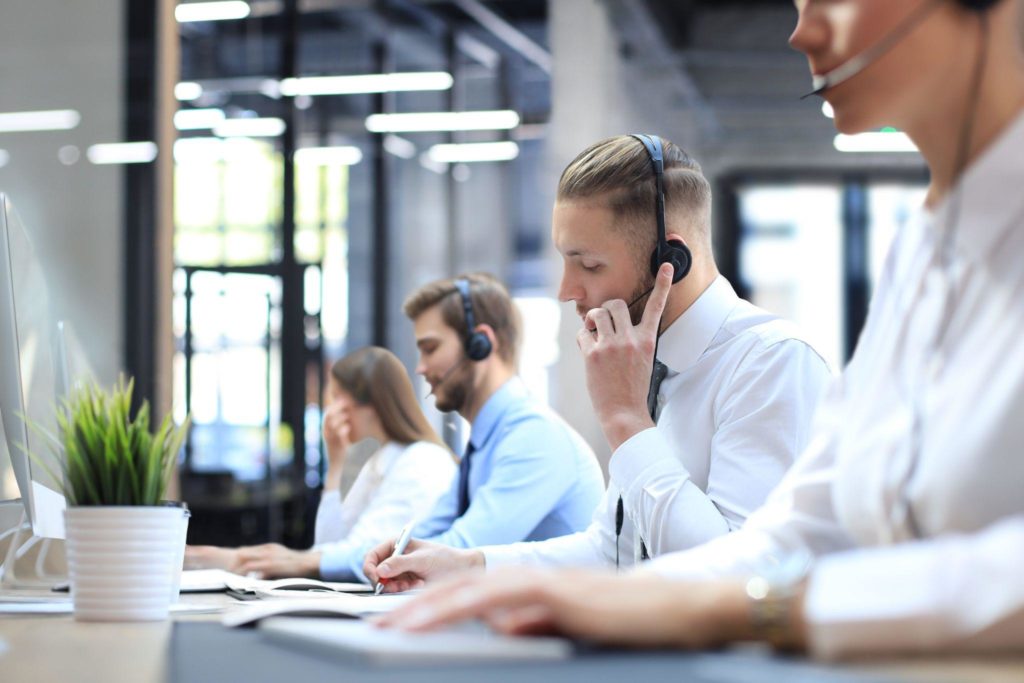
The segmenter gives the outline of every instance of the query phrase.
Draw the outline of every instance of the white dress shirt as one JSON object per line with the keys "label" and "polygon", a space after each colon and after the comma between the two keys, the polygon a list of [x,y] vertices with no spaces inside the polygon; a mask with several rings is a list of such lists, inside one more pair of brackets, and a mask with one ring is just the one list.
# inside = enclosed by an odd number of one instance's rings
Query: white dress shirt
{"label": "white dress shirt", "polygon": [[439,499],[449,488],[457,468],[450,452],[436,444],[422,441],[406,445],[388,442],[367,460],[342,502],[339,491],[334,490],[323,493],[317,513],[314,550],[322,552],[321,571],[322,576],[340,580],[352,578],[346,574],[351,555],[361,554],[368,545],[373,545],[398,534],[404,525],[427,515]]}
{"label": "white dress shirt", "polygon": [[[658,425],[635,435],[614,451],[609,465],[610,483],[588,529],[566,537],[541,542],[483,547],[488,567],[516,563],[587,566],[615,566],[618,549],[620,567],[639,561],[641,538],[651,556],[689,548],[739,528],[750,513],[760,506],[804,447],[815,407],[831,376],[827,363],[797,332],[794,326],[739,298],[727,280],[719,276],[659,338],[658,357],[670,369],[658,392]],[[625,520],[617,549],[615,533],[616,504],[621,494],[624,504]]]}
{"label": "white dress shirt", "polygon": [[1024,646],[1024,196],[1024,114],[967,171],[960,185],[960,218],[953,226],[950,200],[910,222],[896,237],[854,357],[822,404],[808,448],[762,509],[757,511],[742,530],[685,553],[659,558],[650,568],[670,576],[685,577],[761,572],[798,551],[818,558],[809,579],[805,609],[812,649],[819,657],[925,649],[979,649]]}

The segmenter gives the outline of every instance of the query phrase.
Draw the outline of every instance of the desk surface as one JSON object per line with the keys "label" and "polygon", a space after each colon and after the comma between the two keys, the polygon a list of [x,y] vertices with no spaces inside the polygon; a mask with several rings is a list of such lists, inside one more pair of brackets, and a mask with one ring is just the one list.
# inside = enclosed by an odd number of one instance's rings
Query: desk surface
{"label": "desk surface", "polygon": [[[78,623],[69,615],[0,615],[0,670],[4,682],[154,683],[209,680],[258,682],[296,679],[308,683],[323,680],[359,679],[360,683],[433,681],[478,683],[483,673],[486,680],[526,681],[533,683],[557,676],[560,680],[621,683],[631,679],[689,681],[816,681],[873,680],[993,682],[1024,681],[1024,657],[1001,659],[914,660],[847,663],[827,668],[801,660],[786,660],[755,651],[686,654],[668,653],[641,654],[601,653],[584,656],[570,663],[505,666],[404,669],[374,667],[266,641],[257,630],[231,630],[220,627],[218,614],[176,615],[171,621],[152,623]],[[232,600],[223,595],[189,595],[184,600],[193,604],[227,605]]]}

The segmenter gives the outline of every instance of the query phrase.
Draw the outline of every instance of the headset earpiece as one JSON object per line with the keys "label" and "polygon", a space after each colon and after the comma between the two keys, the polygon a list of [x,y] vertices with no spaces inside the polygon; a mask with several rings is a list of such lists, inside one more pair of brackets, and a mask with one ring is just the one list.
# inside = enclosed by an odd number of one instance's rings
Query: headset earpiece
{"label": "headset earpiece", "polygon": [[640,141],[650,156],[656,180],[656,202],[657,242],[651,257],[651,274],[655,277],[662,263],[670,263],[673,267],[673,284],[678,283],[689,273],[692,263],[692,254],[688,247],[680,240],[667,241],[665,224],[664,173],[663,145],[660,137],[652,135],[634,134],[632,136]]}
{"label": "headset earpiece", "polygon": [[483,332],[475,331],[476,323],[472,303],[470,287],[470,282],[464,278],[460,278],[455,281],[456,288],[460,295],[462,302],[467,332],[463,340],[464,351],[469,359],[476,362],[486,359],[492,351],[492,344],[490,338]]}
{"label": "headset earpiece", "polygon": [[661,264],[670,263],[673,267],[673,284],[677,283],[687,276],[692,264],[692,254],[688,247],[680,240],[667,240],[660,250],[656,249],[652,254],[651,265],[651,274],[656,276]]}

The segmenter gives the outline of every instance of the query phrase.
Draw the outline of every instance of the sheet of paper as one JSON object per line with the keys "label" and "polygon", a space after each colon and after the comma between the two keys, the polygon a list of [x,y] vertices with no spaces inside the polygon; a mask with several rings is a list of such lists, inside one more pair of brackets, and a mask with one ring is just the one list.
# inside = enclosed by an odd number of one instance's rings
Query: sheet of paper
{"label": "sheet of paper", "polygon": [[0,601],[0,614],[71,614],[73,611],[73,606],[70,601],[64,602],[5,602]]}
{"label": "sheet of paper", "polygon": [[222,620],[223,625],[231,627],[251,623],[267,617],[288,615],[299,616],[320,615],[324,616],[357,617],[387,612],[412,599],[412,595],[398,594],[376,596],[366,595],[340,594],[321,594],[315,597],[289,599],[285,598],[242,602],[227,611]]}

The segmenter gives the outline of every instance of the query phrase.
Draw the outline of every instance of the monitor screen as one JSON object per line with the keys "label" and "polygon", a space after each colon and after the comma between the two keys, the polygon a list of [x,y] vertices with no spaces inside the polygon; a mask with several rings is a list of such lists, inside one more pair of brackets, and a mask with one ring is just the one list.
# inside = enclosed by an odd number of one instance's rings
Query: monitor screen
{"label": "monitor screen", "polygon": [[[42,267],[28,235],[7,197],[0,192],[0,406],[7,456],[1,463],[9,465],[10,473],[0,471],[0,477],[6,482],[14,479],[36,536],[62,538],[64,501],[59,484],[50,474],[60,472],[58,457],[51,437],[56,435],[56,412],[58,401],[58,382],[67,385],[58,368],[58,359],[63,355],[57,321],[51,308]],[[3,494],[8,495],[8,484],[4,483]]]}

